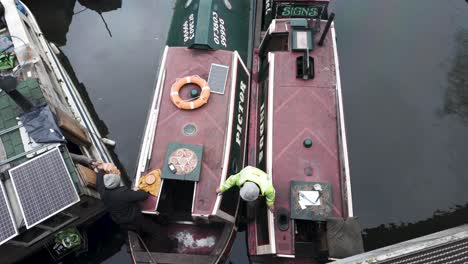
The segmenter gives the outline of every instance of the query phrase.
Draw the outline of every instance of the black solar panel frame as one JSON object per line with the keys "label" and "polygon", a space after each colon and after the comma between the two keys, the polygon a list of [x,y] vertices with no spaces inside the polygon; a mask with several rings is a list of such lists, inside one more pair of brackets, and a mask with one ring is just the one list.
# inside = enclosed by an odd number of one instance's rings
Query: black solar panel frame
{"label": "black solar panel frame", "polygon": [[[10,177],[17,197],[27,230],[56,214],[79,202],[80,199],[64,160],[59,148],[55,148],[9,170]],[[34,169],[34,172],[50,172],[50,165],[62,171],[55,171],[55,175],[47,174],[42,173],[40,177],[34,177],[26,178],[25,174],[21,174],[15,175],[15,172],[25,168],[29,165],[36,163],[36,165],[28,169]],[[61,176],[63,181],[58,184],[51,184],[52,182],[45,182],[45,180],[51,180],[53,177],[59,177],[54,180],[60,180]],[[32,180],[37,182],[44,181],[43,184],[49,183],[49,186],[31,184]],[[67,201],[55,200],[58,198],[63,198],[66,194],[70,195]],[[29,210],[34,204],[43,210]],[[44,191],[43,194],[39,194],[38,191]],[[25,197],[30,194],[34,197]],[[39,218],[37,214],[41,214]]]}
{"label": "black solar panel frame", "polygon": [[[0,202],[0,245],[6,242],[12,238],[18,235],[18,231],[15,222],[9,202],[3,182],[0,181],[0,188],[2,200]],[[10,223],[5,223],[8,221]],[[8,228],[9,230],[4,229]]]}

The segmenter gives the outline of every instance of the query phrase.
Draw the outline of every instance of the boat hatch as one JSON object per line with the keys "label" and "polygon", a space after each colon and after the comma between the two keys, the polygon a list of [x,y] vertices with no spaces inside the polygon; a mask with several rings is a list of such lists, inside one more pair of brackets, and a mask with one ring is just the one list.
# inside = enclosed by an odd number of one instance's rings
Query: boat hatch
{"label": "boat hatch", "polygon": [[318,30],[310,20],[302,19],[293,19],[289,20],[276,20],[271,24],[260,45],[260,54],[265,57],[268,52],[281,51],[304,51],[311,52],[314,48],[314,35],[318,33]]}

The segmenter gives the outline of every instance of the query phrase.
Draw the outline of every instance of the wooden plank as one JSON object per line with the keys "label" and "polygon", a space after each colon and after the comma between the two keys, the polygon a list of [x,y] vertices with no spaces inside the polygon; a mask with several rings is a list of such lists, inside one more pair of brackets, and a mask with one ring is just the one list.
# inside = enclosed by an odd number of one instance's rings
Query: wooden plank
{"label": "wooden plank", "polygon": [[96,186],[96,173],[92,170],[87,167],[83,166],[79,164],[76,164],[76,166],[78,170],[80,176],[85,183],[86,186],[89,187],[95,188]]}
{"label": "wooden plank", "polygon": [[88,136],[86,128],[84,127],[66,113],[58,108],[55,108],[56,116],[58,125],[62,130],[67,138],[74,143],[79,145],[83,145],[90,146],[92,142]]}

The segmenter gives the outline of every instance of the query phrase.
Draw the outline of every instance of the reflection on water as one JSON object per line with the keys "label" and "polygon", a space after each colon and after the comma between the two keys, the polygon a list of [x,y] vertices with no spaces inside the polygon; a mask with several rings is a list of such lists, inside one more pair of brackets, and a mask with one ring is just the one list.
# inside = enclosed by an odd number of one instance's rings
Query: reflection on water
{"label": "reflection on water", "polygon": [[81,6],[79,10],[74,10],[76,0],[58,0],[36,1],[30,1],[26,0],[25,3],[33,12],[44,33],[51,42],[53,42],[59,46],[64,46],[67,42],[66,36],[69,30],[70,25],[74,16],[78,16],[83,12],[90,10],[96,12],[102,21],[101,23],[107,30],[110,36],[112,36],[110,29],[102,13],[113,11],[122,7],[122,0],[77,0]]}
{"label": "reflection on water", "polygon": [[457,46],[452,68],[448,74],[448,84],[445,101],[446,100],[444,109],[447,114],[456,114],[466,122],[468,122],[468,30],[461,29],[456,35],[455,45]]}
{"label": "reflection on water", "polygon": [[[75,72],[69,61],[68,57],[62,52],[58,56],[63,66],[69,75],[72,81],[80,94],[80,95],[98,130],[102,137],[106,137],[109,135],[109,131],[108,127],[105,123],[99,116],[95,108],[84,84],[77,79]],[[122,164],[117,155],[112,147],[108,146],[109,152],[113,160],[117,167],[121,168],[122,178],[124,180],[125,184],[129,185],[132,178]]]}
{"label": "reflection on water", "polygon": [[102,12],[107,12],[115,10],[122,7],[122,0],[78,0],[79,3],[84,7],[91,10],[95,11],[100,14],[104,13]]}
{"label": "reflection on water", "polygon": [[74,8],[76,0],[58,0],[36,1],[33,0],[29,1],[22,1],[28,6],[35,16],[43,32],[46,36],[48,40],[54,43],[58,46],[62,46],[66,44],[67,41],[66,36],[74,14]]}
{"label": "reflection on water", "polygon": [[460,113],[467,93],[459,83],[466,82],[467,69],[466,58],[466,45],[461,41],[460,32],[468,31],[468,7],[464,1],[450,0],[445,1],[433,0],[408,1],[402,0],[351,0],[347,1],[335,1],[336,23],[348,141],[355,212],[369,235],[365,236],[367,248],[373,248],[438,230],[437,226],[429,224],[424,225],[424,232],[396,233],[391,241],[384,238],[387,234],[384,228],[374,228],[391,223],[417,223],[428,218],[439,208],[449,214],[457,212],[449,209],[456,204],[466,204],[468,200],[467,186],[468,126],[455,115],[441,115],[445,108]]}
{"label": "reflection on water", "polygon": [[111,38],[112,34],[110,29],[107,23],[102,14],[103,12],[107,12],[115,10],[122,7],[122,0],[102,0],[98,1],[94,0],[78,0],[79,3],[85,8],[77,12],[76,14],[80,13],[89,9],[97,12],[101,18]]}

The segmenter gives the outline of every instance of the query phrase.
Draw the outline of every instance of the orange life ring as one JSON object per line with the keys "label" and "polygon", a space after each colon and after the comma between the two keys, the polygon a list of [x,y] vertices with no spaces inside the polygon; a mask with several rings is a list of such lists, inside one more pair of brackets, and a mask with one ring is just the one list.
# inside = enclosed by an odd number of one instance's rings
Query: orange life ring
{"label": "orange life ring", "polygon": [[[196,109],[206,104],[209,98],[210,94],[210,89],[207,82],[202,78],[196,75],[192,75],[194,76],[189,76],[178,79],[171,87],[171,95],[170,93],[171,100],[174,104],[176,106],[181,109],[187,110],[191,110]],[[184,100],[179,96],[179,92],[182,87],[188,83],[192,83],[198,85],[202,90],[200,95],[197,99],[192,101]]]}

